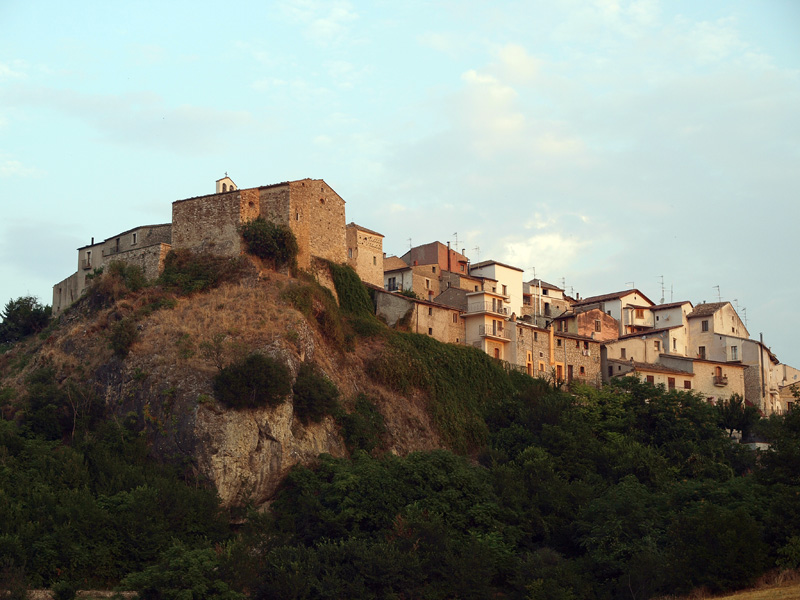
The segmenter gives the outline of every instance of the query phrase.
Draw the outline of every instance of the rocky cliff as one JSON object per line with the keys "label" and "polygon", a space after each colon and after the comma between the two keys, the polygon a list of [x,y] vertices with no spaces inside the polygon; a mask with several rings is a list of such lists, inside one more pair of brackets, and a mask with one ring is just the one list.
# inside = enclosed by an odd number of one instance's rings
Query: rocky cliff
{"label": "rocky cliff", "polygon": [[[302,283],[288,276],[263,270],[234,283],[185,297],[164,297],[155,287],[124,295],[100,308],[91,308],[88,298],[67,310],[46,333],[0,356],[2,384],[23,394],[27,376],[38,368],[52,367],[61,386],[71,383],[103,400],[106,417],[135,423],[149,439],[152,454],[214,484],[225,507],[250,502],[258,506],[269,501],[289,469],[297,463],[310,464],[321,452],[343,457],[348,453],[336,422],[330,415],[318,423],[305,424],[295,416],[290,395],[279,406],[239,409],[226,408],[214,398],[212,380],[220,368],[252,352],[262,353],[286,364],[294,378],[302,362],[312,362],[339,388],[343,410],[352,409],[357,394],[368,394],[385,419],[384,449],[399,454],[442,446],[425,409],[425,398],[411,394],[404,398],[370,380],[364,369],[365,361],[381,350],[381,336],[349,338],[345,347],[325,334],[314,306],[309,318],[295,308],[285,292]],[[113,342],[127,334],[124,351]]]}

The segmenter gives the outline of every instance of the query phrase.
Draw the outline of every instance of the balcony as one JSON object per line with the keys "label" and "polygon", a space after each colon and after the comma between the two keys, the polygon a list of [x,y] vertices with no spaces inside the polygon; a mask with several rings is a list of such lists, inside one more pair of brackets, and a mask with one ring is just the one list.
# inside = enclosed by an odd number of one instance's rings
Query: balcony
{"label": "balcony", "polygon": [[484,325],[480,325],[478,333],[482,337],[486,337],[506,341],[510,340],[509,334],[506,330],[498,328],[491,327]]}
{"label": "balcony", "polygon": [[727,386],[728,382],[728,377],[723,375],[716,375],[714,376],[713,377],[714,385],[717,387],[723,387]]}
{"label": "balcony", "polygon": [[91,258],[86,258],[81,261],[81,265],[83,270],[88,270],[92,268],[92,262]]}
{"label": "balcony", "polygon": [[506,316],[508,315],[508,309],[499,302],[495,303],[489,302],[474,302],[468,304],[467,313],[481,313],[486,312]]}

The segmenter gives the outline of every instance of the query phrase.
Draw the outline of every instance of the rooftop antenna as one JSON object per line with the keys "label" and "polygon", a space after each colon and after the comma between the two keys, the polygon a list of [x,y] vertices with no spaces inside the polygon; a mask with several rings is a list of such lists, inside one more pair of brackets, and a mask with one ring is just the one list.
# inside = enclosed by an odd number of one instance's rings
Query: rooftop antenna
{"label": "rooftop antenna", "polygon": [[671,284],[670,289],[670,301],[672,304],[673,300],[673,284]]}
{"label": "rooftop antenna", "polygon": [[456,231],[453,235],[455,239],[455,241],[454,243],[456,248],[460,247],[459,246],[458,239],[458,235]]}
{"label": "rooftop antenna", "polygon": [[745,327],[747,327],[747,311],[746,307],[743,307],[741,312],[742,312]]}
{"label": "rooftop antenna", "polygon": [[409,248],[410,251],[412,248],[412,238],[408,238]]}
{"label": "rooftop antenna", "polygon": [[566,290],[565,279],[565,277],[562,277],[561,279],[562,289],[565,290]]}
{"label": "rooftop antenna", "polygon": [[536,270],[535,266],[530,267],[530,269],[533,273],[533,280],[537,279],[536,278]]}
{"label": "rooftop antenna", "polygon": [[665,300],[665,295],[664,276],[662,275],[660,276],[661,290],[661,295],[660,304],[664,304]]}
{"label": "rooftop antenna", "polygon": [[481,247],[477,246],[472,249],[476,254],[477,260],[479,263],[480,261],[480,248]]}
{"label": "rooftop antenna", "polygon": [[630,288],[628,289],[632,289],[635,288],[635,282],[633,281],[629,281],[631,282],[626,282],[625,286],[630,285]]}
{"label": "rooftop antenna", "polygon": [[721,303],[721,299],[720,286],[718,285],[715,286],[712,286],[712,289],[716,289],[717,291],[717,301]]}

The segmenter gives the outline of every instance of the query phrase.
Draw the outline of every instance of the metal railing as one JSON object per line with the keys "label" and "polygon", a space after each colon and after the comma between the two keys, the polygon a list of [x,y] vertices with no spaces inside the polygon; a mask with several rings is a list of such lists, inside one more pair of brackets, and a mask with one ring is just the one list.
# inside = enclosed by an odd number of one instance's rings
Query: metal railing
{"label": "metal railing", "polygon": [[474,302],[468,304],[467,313],[489,312],[505,316],[508,316],[508,309],[500,303],[482,302]]}
{"label": "metal railing", "polygon": [[509,340],[510,339],[508,331],[502,328],[489,327],[485,325],[479,325],[479,335],[483,337],[488,336]]}
{"label": "metal railing", "polygon": [[728,383],[728,377],[723,375],[722,376],[716,375],[714,377],[713,375],[714,384],[715,386],[722,387],[727,385]]}

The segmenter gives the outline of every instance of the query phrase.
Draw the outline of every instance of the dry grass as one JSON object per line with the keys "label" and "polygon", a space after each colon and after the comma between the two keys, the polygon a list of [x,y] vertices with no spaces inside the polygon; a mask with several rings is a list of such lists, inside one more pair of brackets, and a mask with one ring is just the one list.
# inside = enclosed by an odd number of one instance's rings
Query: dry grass
{"label": "dry grass", "polygon": [[764,575],[753,588],[721,596],[715,596],[702,589],[696,590],[690,595],[682,597],[664,597],[658,600],[800,600],[800,571],[794,570],[775,570]]}

